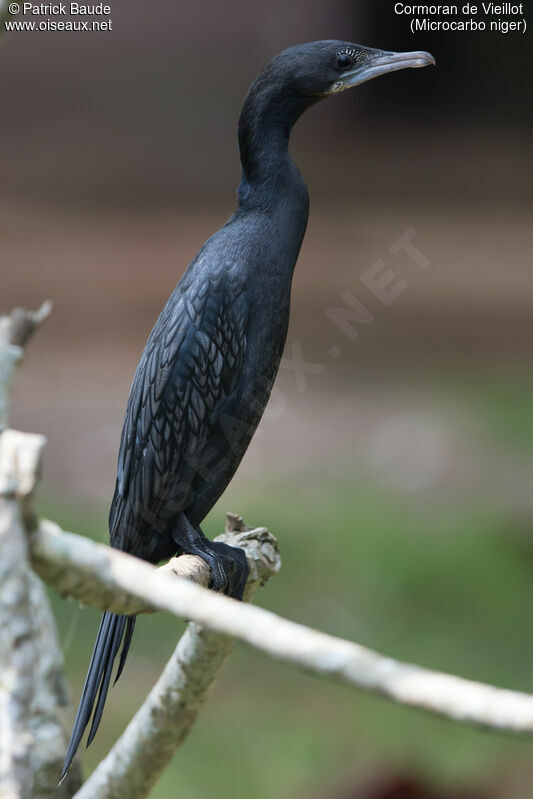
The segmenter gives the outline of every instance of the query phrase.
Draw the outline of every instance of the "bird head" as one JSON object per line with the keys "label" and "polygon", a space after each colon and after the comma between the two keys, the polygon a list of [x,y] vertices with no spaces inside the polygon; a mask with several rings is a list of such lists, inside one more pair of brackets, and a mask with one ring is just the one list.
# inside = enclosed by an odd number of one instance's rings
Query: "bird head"
{"label": "bird head", "polygon": [[371,48],[348,42],[333,40],[324,40],[294,46],[282,52],[271,61],[269,67],[276,73],[279,81],[288,93],[308,98],[310,103],[333,95],[387,73],[409,68],[418,68],[436,64],[435,59],[430,53],[424,51],[402,52],[391,52]]}
{"label": "bird head", "polygon": [[303,112],[321,100],[389,72],[435,64],[432,54],[422,51],[398,53],[374,49],[348,42],[333,40],[322,40],[294,46],[281,52],[270,61],[253,82],[244,101],[239,122],[239,140],[241,159],[247,183],[272,172],[271,165],[273,154],[286,149],[290,131]]}

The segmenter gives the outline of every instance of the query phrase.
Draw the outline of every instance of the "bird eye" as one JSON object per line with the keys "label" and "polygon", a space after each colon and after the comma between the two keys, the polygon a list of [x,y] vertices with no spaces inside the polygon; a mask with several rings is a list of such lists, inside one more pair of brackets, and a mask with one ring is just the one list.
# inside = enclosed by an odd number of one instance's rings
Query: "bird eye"
{"label": "bird eye", "polygon": [[336,64],[337,68],[341,70],[345,70],[352,66],[354,60],[346,53],[340,53],[336,59]]}

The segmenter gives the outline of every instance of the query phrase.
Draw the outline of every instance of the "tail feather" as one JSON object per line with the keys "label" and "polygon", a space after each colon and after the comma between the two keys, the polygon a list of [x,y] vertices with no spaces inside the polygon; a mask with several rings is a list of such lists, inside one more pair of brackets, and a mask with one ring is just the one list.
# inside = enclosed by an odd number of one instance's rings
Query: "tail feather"
{"label": "tail feather", "polygon": [[115,685],[122,673],[129,650],[135,624],[136,618],[134,615],[127,618],[126,630],[118,667],[114,682]]}
{"label": "tail feather", "polygon": [[106,662],[100,684],[99,692],[87,741],[87,747],[90,745],[99,727],[108,690],[115,658],[119,649],[121,640],[124,632],[126,620],[124,617],[116,617],[113,619],[112,632],[109,639],[109,648],[106,654]]}
{"label": "tail feather", "polygon": [[66,775],[89,722],[97,696],[98,698],[88,740],[87,746],[91,743],[97,731],[101,718],[109,686],[114,661],[117,655],[125,629],[126,633],[120,660],[116,681],[122,671],[130,644],[136,617],[128,617],[105,612],[102,617],[75,720],[65,759],[61,780]]}

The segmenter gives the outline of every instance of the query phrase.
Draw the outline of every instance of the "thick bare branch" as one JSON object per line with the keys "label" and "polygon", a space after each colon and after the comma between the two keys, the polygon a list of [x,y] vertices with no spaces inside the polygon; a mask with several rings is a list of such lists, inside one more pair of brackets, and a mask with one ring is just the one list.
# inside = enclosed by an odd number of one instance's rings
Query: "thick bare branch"
{"label": "thick bare branch", "polygon": [[45,439],[40,436],[26,436],[7,429],[8,419],[8,396],[13,372],[22,355],[23,349],[12,341],[13,326],[11,317],[0,317],[0,550],[2,554],[0,562],[0,675],[0,795],[5,799],[30,799],[33,788],[31,757],[33,744],[31,725],[37,654],[30,596],[31,570],[29,566],[28,545],[23,515],[23,504],[18,502],[19,497],[24,503],[33,490]]}
{"label": "thick bare branch", "polygon": [[0,497],[0,604],[0,729],[0,796],[4,799],[30,799],[32,790],[32,774],[30,765],[32,738],[30,730],[34,680],[34,666],[36,658],[29,595],[29,568],[26,536],[18,505],[15,500],[4,497]]}
{"label": "thick bare branch", "polygon": [[29,567],[27,528],[35,523],[31,501],[40,469],[41,458],[45,440],[43,436],[26,434],[8,429],[8,393],[14,369],[22,357],[24,345],[50,312],[50,304],[46,303],[35,313],[16,309],[9,317],[0,317],[0,549],[2,556],[0,563],[0,729],[0,797],[44,799],[53,795],[61,799],[69,799],[80,785],[79,769],[76,763],[61,788],[57,790],[57,779],[67,741],[66,734],[58,718],[58,707],[66,705],[66,691],[62,668],[62,658],[45,589],[42,583]]}
{"label": "thick bare branch", "polygon": [[61,652],[57,640],[52,616],[44,586],[30,568],[29,560],[26,517],[31,517],[29,500],[34,489],[45,438],[6,429],[0,436],[0,591],[0,731],[0,797],[46,799],[53,794],[60,799],[69,799],[80,784],[78,765],[74,766],[68,780],[57,791],[57,778],[67,742],[65,731],[58,718],[58,708],[66,704]]}
{"label": "thick bare branch", "polygon": [[425,669],[390,658],[357,644],[333,637],[295,623],[262,609],[231,600],[183,580],[174,580],[154,567],[128,555],[63,532],[49,523],[42,523],[32,537],[32,557],[36,570],[62,593],[70,594],[100,608],[129,613],[148,607],[166,611],[194,621],[212,630],[241,640],[274,658],[326,678],[379,694],[402,704],[420,708],[456,720],[499,731],[526,734],[533,734],[533,695],[510,691]]}
{"label": "thick bare branch", "polygon": [[[191,622],[155,686],[116,744],[76,795],[75,799],[142,799],[147,796],[179,746],[187,736],[233,646],[234,639],[209,630]],[[265,529],[253,530],[243,525],[242,519],[229,515],[226,535],[217,538],[235,546],[243,546],[251,569],[245,599],[250,600],[256,588],[278,570],[280,562],[275,540]],[[185,560],[183,556],[174,560],[175,573],[180,573],[180,561]]]}

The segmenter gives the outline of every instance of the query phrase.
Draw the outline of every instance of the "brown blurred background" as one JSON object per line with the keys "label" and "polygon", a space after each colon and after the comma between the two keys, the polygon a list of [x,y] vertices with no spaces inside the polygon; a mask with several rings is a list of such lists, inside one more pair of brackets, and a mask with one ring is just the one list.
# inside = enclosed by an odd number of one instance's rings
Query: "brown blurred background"
{"label": "brown blurred background", "polygon": [[[47,297],[54,301],[54,314],[33,344],[16,384],[13,424],[48,435],[43,502],[48,511],[105,541],[105,515],[113,489],[117,446],[130,381],[148,332],[168,294],[201,244],[232,212],[240,173],[235,131],[241,100],[255,74],[273,54],[294,43],[321,38],[340,38],[387,49],[428,49],[437,57],[437,68],[386,76],[314,108],[297,124],[291,150],[311,189],[311,219],[295,278],[286,368],[281,371],[273,403],[240,472],[210,522],[215,533],[224,509],[243,510],[281,536],[286,575],[263,601],[281,612],[415,660],[533,691],[533,651],[519,617],[533,593],[517,574],[533,553],[533,444],[531,355],[533,339],[531,39],[521,34],[410,34],[407,18],[393,15],[393,1],[323,0],[260,3],[114,0],[112,33],[11,33],[0,48],[0,153],[1,307],[36,306]],[[254,696],[249,663],[285,698],[259,737],[279,776],[279,785],[243,774],[242,795],[292,797],[349,783],[347,796],[364,796],[352,772],[406,773],[414,791],[387,795],[424,799],[418,781],[447,780],[464,792],[472,781],[483,799],[525,797],[520,777],[512,794],[508,773],[525,769],[528,749],[449,728],[402,711],[379,709],[365,698],[354,712],[366,720],[356,734],[358,755],[345,743],[335,755],[326,745],[350,697],[325,698],[310,722],[292,728],[294,691],[301,691],[301,710],[318,687],[245,655],[235,668]],[[231,767],[237,752],[219,753],[227,730],[216,712],[228,692],[244,698],[229,677],[205,726],[175,768],[191,797],[236,796]],[[350,534],[360,575],[347,574],[343,590],[335,579],[311,596],[309,575],[342,548]],[[374,298],[360,277],[380,258],[408,287],[388,308]],[[343,306],[348,291],[376,317],[351,341],[332,321],[327,309]],[[76,692],[93,631],[82,631],[58,609],[61,624],[73,626],[66,648]],[[124,679],[123,696],[141,679],[148,689],[162,662],[140,650],[157,632],[139,634],[137,659]],[[421,527],[400,581],[392,558],[399,514]],[[404,252],[393,255],[389,249],[408,228],[431,265],[423,270]],[[444,552],[454,553],[446,568],[464,581],[463,604],[447,603],[458,586],[438,571]],[[118,695],[107,739],[94,745],[94,762],[127,717]],[[450,526],[431,563],[424,532],[437,524]],[[320,543],[332,507],[344,509],[327,551]],[[187,773],[185,762],[198,763],[203,749],[211,756],[212,774]],[[289,365],[298,355],[321,368],[301,375]],[[320,717],[324,737],[309,742],[305,735]],[[454,761],[444,763],[443,742],[454,736]],[[403,622],[397,630],[390,613],[404,602]],[[495,776],[507,786],[502,794],[486,793]],[[308,567],[301,567],[301,548],[313,544]],[[174,796],[170,776],[156,797]],[[382,541],[375,553],[363,542],[367,535]],[[470,576],[479,567],[485,595]],[[488,552],[485,572],[479,565],[479,549]],[[468,614],[475,604],[488,626]],[[432,596],[437,572],[443,593]],[[72,653],[72,640],[79,640],[79,662]],[[308,532],[292,538],[294,523]],[[505,583],[498,568],[509,561]],[[375,581],[360,585],[375,567]],[[416,731],[407,742],[402,725]],[[436,607],[425,612],[430,594]]]}

